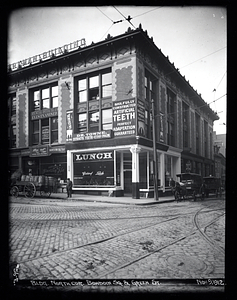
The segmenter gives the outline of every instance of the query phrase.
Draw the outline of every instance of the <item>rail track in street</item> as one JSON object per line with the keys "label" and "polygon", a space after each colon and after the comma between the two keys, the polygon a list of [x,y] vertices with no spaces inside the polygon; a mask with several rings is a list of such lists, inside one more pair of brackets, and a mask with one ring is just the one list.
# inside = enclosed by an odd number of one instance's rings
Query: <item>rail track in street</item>
{"label": "rail track in street", "polygon": [[[89,276],[95,279],[98,278],[106,277],[110,274],[126,268],[154,254],[180,242],[197,233],[214,249],[224,254],[224,248],[218,244],[206,234],[205,230],[224,216],[224,205],[220,206],[212,203],[197,210],[193,207],[187,213],[175,213],[172,208],[169,215],[169,209],[166,215],[162,213],[154,214],[139,216],[139,214],[131,216],[127,216],[117,215],[113,217],[97,217],[77,217],[75,215],[73,219],[67,218],[62,219],[61,222],[69,221],[73,223],[78,222],[107,222],[101,225],[110,226],[110,222],[117,224],[120,231],[113,233],[108,233],[106,237],[93,240],[93,241],[82,243],[72,247],[68,247],[62,250],[57,250],[53,252],[18,261],[20,265],[28,264],[38,259],[50,259],[72,253],[77,256],[80,261],[84,262],[84,267],[88,272]],[[113,254],[113,249],[122,249],[122,254],[117,253],[117,259],[112,264],[106,265],[106,257]],[[98,259],[93,258],[93,254],[101,251],[105,251],[104,258]],[[33,223],[44,223],[50,219],[46,219],[28,220]],[[24,219],[15,218],[15,221],[19,224],[26,221],[26,214],[23,214]],[[50,222],[58,221],[58,216],[51,214]],[[85,252],[89,255],[85,258],[81,258]],[[103,270],[100,269],[103,265],[107,267]],[[131,225],[134,220],[138,222]],[[171,229],[167,233],[167,228]],[[60,209],[57,213],[60,215]],[[162,242],[159,240],[162,236]],[[127,225],[129,221],[130,227]],[[139,212],[139,209],[134,211]]]}

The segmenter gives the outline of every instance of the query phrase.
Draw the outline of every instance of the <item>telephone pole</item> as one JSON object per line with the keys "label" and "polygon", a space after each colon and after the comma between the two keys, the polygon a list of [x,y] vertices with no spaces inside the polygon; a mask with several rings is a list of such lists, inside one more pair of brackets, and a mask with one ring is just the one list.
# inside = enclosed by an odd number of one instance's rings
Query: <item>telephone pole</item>
{"label": "telephone pole", "polygon": [[157,161],[156,144],[156,135],[155,118],[155,112],[154,103],[154,99],[152,99],[152,112],[153,130],[153,154],[154,178],[154,199],[157,200],[158,200],[158,174]]}

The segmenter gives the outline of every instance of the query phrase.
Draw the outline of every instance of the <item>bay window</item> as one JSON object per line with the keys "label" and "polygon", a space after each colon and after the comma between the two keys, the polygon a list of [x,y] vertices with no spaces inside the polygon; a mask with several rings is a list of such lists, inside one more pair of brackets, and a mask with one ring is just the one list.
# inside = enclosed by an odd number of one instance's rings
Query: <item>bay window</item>
{"label": "bay window", "polygon": [[112,73],[110,68],[85,75],[75,78],[75,85],[77,89],[75,92],[75,105],[77,108],[77,114],[75,128],[78,133],[91,132],[96,132],[104,130],[112,130]]}

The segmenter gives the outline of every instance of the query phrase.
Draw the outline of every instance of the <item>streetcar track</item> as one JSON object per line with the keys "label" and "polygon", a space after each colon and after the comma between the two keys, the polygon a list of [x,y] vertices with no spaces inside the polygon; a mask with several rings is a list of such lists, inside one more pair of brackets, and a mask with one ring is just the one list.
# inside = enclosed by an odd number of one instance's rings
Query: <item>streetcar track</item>
{"label": "streetcar track", "polygon": [[195,215],[193,221],[194,219],[194,223],[198,230],[200,234],[206,241],[213,246],[223,254],[225,254],[225,250],[221,247],[214,241],[208,237],[208,235],[204,232],[207,227],[216,222],[216,220],[217,220],[225,214],[225,211],[223,214],[219,215],[214,219],[210,222],[204,226],[203,225],[204,229],[205,230],[201,230],[201,227],[199,226],[198,215],[203,208],[201,208]]}
{"label": "streetcar track", "polygon": [[39,257],[37,257],[25,260],[20,262],[20,263],[24,263],[35,260],[39,258],[49,257],[50,256],[55,255],[76,249],[82,248],[85,247],[102,243],[125,235],[128,234],[145,229],[151,227],[153,227],[162,223],[166,222],[171,221],[178,218],[179,217],[173,217],[173,218],[159,222],[155,224],[148,225],[141,228],[139,228],[135,230],[128,231],[124,233],[118,234],[114,236],[111,236],[107,238],[98,240],[74,247],[63,250],[58,251],[54,253],[50,253],[48,254],[42,255]]}
{"label": "streetcar track", "polygon": [[[199,232],[211,246],[220,251],[224,254],[224,249],[211,240],[201,229],[199,225],[198,219],[198,215],[214,211],[223,210],[224,208],[209,209],[204,211],[201,211],[208,207],[204,207],[195,212],[190,212],[183,214],[164,215],[164,216],[160,215],[131,217],[121,217],[101,219],[78,219],[81,220],[93,220],[102,221],[113,220],[136,219],[138,218],[143,219],[158,217],[164,217],[169,218],[159,222],[155,224],[148,225],[137,229],[133,229],[129,231],[102,239],[101,239],[81,245],[52,253],[50,253],[29,259],[19,262],[23,264],[28,262],[47,257],[58,255],[61,253],[69,252],[75,249],[83,248],[89,246],[101,244],[110,240],[139,231],[143,230],[147,228],[154,227],[163,223],[172,221],[179,218],[193,214],[194,214],[193,219],[193,224],[197,227],[189,233],[178,238],[158,248],[153,250],[148,253],[141,255],[130,261],[124,264],[114,268],[99,275],[99,277],[104,276],[117,271],[135,263],[138,261],[143,259],[172,245],[193,235],[197,232]],[[207,224],[201,227],[206,228],[212,224],[218,219],[226,213],[224,213],[219,215],[213,220]],[[46,221],[46,219],[41,220],[30,220],[38,222]],[[71,221],[79,221],[74,219],[68,219]],[[50,220],[51,221],[59,221],[57,220]],[[62,220],[63,221],[67,221],[67,219]],[[208,208],[211,206],[209,204]]]}
{"label": "streetcar track", "polygon": [[[198,214],[200,211],[199,209],[195,214],[193,218],[194,223],[196,226],[197,229],[195,229],[191,232],[188,234],[177,239],[176,240],[169,243],[150,252],[135,259],[123,265],[106,272],[102,273],[98,278],[99,278],[102,276],[106,276],[117,271],[135,263],[138,261],[143,259],[149,256],[166,248],[167,248],[172,245],[179,242],[180,241],[189,237],[197,232],[197,230],[200,231],[200,229],[196,223],[195,223],[195,219]],[[211,242],[211,245],[216,247],[216,248],[220,248],[221,252],[224,253],[224,251],[222,248],[215,244],[213,245]],[[209,226],[214,222],[215,222],[213,219],[212,221],[205,225],[205,228]],[[210,243],[210,238],[209,240],[208,236],[206,240]],[[218,216],[215,220],[222,216],[224,213],[222,215]],[[215,210],[210,210],[212,211],[219,210],[221,209],[213,209]]]}

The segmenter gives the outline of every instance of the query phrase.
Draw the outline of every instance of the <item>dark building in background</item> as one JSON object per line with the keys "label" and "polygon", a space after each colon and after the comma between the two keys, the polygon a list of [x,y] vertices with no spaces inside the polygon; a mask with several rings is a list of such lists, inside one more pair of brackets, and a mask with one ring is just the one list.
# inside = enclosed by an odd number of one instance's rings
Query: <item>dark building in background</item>
{"label": "dark building in background", "polygon": [[[135,30],[128,29],[124,34],[114,37],[109,36],[103,41],[86,46],[84,39],[49,51],[9,66],[9,168],[11,172],[20,167],[25,174],[31,171],[33,175],[49,175],[65,181],[67,177],[72,179],[74,192],[112,193],[116,196],[130,194],[134,198],[154,196],[154,172],[153,141],[156,146],[159,194],[169,191],[169,178],[176,178],[177,173],[189,171],[199,173],[204,177],[214,173],[213,132],[213,123],[218,117],[169,60],[141,27]],[[152,112],[152,101],[155,105]]]}

